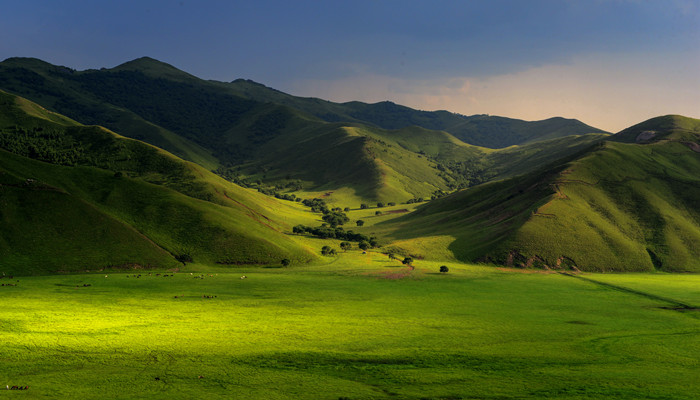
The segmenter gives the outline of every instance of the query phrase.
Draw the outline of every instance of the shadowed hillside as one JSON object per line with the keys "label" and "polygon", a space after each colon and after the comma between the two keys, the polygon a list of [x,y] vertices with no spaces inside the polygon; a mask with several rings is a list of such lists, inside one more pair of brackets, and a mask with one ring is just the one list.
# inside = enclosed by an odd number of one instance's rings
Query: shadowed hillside
{"label": "shadowed hillside", "polygon": [[[697,128],[700,121],[681,117],[661,117],[622,132],[619,136],[631,135],[636,137],[638,130],[653,130],[664,139],[649,144],[603,143],[566,163],[510,180],[482,185],[447,197],[426,205],[413,214],[384,224],[386,235],[408,250],[421,251],[428,257],[430,251],[442,251],[423,244],[424,238],[437,237],[432,242],[448,246],[452,255],[458,259],[488,261],[511,266],[600,271],[700,271],[700,180],[700,154],[697,147]],[[674,140],[676,134],[682,134],[682,138]]]}
{"label": "shadowed hillside", "polygon": [[121,137],[101,127],[83,126],[23,99],[0,92],[0,149],[0,200],[2,204],[0,224],[0,252],[3,262],[14,274],[25,274],[139,265],[146,266],[175,267],[183,260],[227,264],[276,264],[283,258],[306,262],[315,256],[284,234],[296,223],[312,221],[314,217],[297,206],[240,188],[193,164],[185,162],[161,150],[137,141]]}

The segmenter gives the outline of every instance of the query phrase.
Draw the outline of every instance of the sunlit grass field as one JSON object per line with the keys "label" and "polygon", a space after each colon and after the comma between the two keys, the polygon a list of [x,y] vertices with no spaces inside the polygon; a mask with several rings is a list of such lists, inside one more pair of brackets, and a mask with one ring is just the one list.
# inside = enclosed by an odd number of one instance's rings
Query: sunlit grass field
{"label": "sunlit grass field", "polygon": [[[700,313],[664,309],[669,303],[559,274],[523,273],[487,267],[448,263],[449,274],[438,273],[439,263],[417,262],[413,272],[380,254],[351,251],[308,267],[219,269],[194,265],[195,272],[137,272],[9,278],[0,281],[18,286],[0,286],[0,385],[30,386],[25,392],[0,390],[0,397],[37,398],[146,398],[309,399],[630,398],[697,399],[700,392]],[[700,304],[700,277],[693,275],[587,275],[591,279],[599,279],[640,291],[649,290],[693,304]]]}

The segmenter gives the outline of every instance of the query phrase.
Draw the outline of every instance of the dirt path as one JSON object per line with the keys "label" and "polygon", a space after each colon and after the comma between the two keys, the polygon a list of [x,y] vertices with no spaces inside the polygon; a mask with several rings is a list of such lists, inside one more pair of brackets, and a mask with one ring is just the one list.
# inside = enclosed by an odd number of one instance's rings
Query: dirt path
{"label": "dirt path", "polygon": [[397,272],[386,273],[383,277],[385,279],[392,279],[390,280],[398,279],[402,279],[408,277],[415,270],[415,266],[409,265],[405,268]]}

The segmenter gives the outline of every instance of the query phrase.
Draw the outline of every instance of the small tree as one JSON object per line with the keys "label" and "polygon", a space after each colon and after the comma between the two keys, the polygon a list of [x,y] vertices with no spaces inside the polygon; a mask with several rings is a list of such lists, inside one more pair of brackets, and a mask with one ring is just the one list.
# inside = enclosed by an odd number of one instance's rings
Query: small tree
{"label": "small tree", "polygon": [[323,255],[328,256],[335,255],[336,253],[336,251],[329,246],[328,247],[327,245],[322,247],[321,252]]}
{"label": "small tree", "polygon": [[182,253],[184,254],[177,255],[176,254],[175,259],[180,262],[184,265],[186,265],[186,263],[192,263],[193,261],[193,257],[188,253]]}
{"label": "small tree", "polygon": [[402,264],[409,265],[411,265],[413,263],[413,259],[410,257],[405,257],[403,261],[402,260]]}
{"label": "small tree", "polygon": [[352,248],[352,244],[349,242],[345,241],[340,243],[340,248],[345,251],[346,251]]}
{"label": "small tree", "polygon": [[350,208],[349,207],[345,207],[344,210],[344,212],[349,212],[350,210]]}
{"label": "small tree", "polygon": [[445,273],[449,272],[449,268],[446,266],[444,265],[440,267],[440,272],[444,274]]}
{"label": "small tree", "polygon": [[395,254],[393,252],[389,252],[391,253],[388,253],[388,258],[391,259],[395,259]]}
{"label": "small tree", "polygon": [[360,227],[364,225],[364,221],[362,220],[357,220],[356,223],[358,227]]}
{"label": "small tree", "polygon": [[284,267],[290,266],[291,262],[290,260],[285,258],[281,260],[281,265]]}
{"label": "small tree", "polygon": [[378,208],[380,208],[384,207],[384,203],[380,202],[378,202],[377,205]]}
{"label": "small tree", "polygon": [[389,206],[394,206],[397,204],[394,202],[390,202],[386,204]]}
{"label": "small tree", "polygon": [[359,241],[358,247],[364,251],[365,250],[366,250],[370,247],[369,243],[365,241],[361,241],[360,243]]}
{"label": "small tree", "polygon": [[370,207],[366,204],[366,203],[362,203],[360,206],[361,209],[366,209]]}
{"label": "small tree", "polygon": [[375,212],[375,215],[379,216],[377,215],[382,215],[382,211],[379,211],[379,210]]}

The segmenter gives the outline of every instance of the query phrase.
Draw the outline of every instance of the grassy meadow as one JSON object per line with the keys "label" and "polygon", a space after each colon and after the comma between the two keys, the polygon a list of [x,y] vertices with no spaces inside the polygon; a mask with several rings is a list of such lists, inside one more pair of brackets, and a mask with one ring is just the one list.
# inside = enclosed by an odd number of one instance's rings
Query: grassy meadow
{"label": "grassy meadow", "polygon": [[[527,273],[490,267],[450,263],[447,275],[436,272],[442,263],[417,261],[413,271],[379,253],[350,251],[304,267],[275,268],[245,267],[230,269],[191,264],[191,272],[130,272],[5,278],[0,282],[17,286],[0,286],[0,384],[29,386],[28,391],[0,391],[0,397],[43,398],[155,398],[316,399],[619,398],[694,399],[700,395],[700,321],[698,311],[675,311],[668,299],[679,299],[688,304],[700,304],[700,275],[584,275],[588,280],[559,274]],[[614,286],[599,285],[589,280],[600,280]]]}

